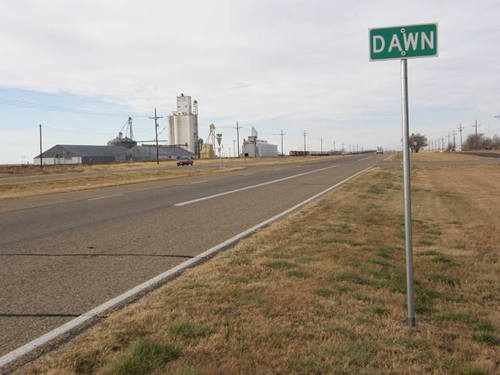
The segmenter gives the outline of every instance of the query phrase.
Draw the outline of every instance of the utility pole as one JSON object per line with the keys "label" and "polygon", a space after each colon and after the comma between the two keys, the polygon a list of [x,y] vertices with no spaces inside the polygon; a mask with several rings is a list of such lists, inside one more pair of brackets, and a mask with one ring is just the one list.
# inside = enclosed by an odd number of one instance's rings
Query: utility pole
{"label": "utility pole", "polygon": [[456,149],[456,142],[455,135],[456,137],[456,133],[455,129],[452,133],[453,137],[453,151],[457,150]]}
{"label": "utility pole", "polygon": [[303,133],[304,141],[304,152],[306,152],[306,134],[307,136],[305,129]]}
{"label": "utility pole", "polygon": [[164,117],[158,117],[157,114],[156,107],[154,110],[154,117],[149,117],[150,119],[154,119],[155,123],[155,133],[156,151],[156,157],[157,163],[159,166],[159,154],[158,135],[158,124],[157,120]]}
{"label": "utility pole", "polygon": [[39,124],[39,140],[40,158],[40,168],[43,169],[43,164],[42,147],[42,126],[43,125]]}
{"label": "utility pole", "polygon": [[282,157],[284,157],[283,139],[284,134],[282,129],[280,133],[281,137],[281,145]]}
{"label": "utility pole", "polygon": [[237,138],[237,157],[240,158],[240,154],[239,151],[240,150],[239,143],[239,129],[240,129],[238,121],[236,122]]}
{"label": "utility pole", "polygon": [[449,149],[450,145],[450,134],[448,131],[448,137],[447,150]]}
{"label": "utility pole", "polygon": [[475,137],[479,136],[478,135],[477,130],[479,126],[480,128],[480,126],[477,122],[477,120],[475,120],[475,125],[472,125],[473,128],[475,128]]}
{"label": "utility pole", "polygon": [[462,151],[463,150],[462,145],[462,137],[463,127],[461,123],[459,125],[459,129],[458,127],[460,134],[460,151]]}

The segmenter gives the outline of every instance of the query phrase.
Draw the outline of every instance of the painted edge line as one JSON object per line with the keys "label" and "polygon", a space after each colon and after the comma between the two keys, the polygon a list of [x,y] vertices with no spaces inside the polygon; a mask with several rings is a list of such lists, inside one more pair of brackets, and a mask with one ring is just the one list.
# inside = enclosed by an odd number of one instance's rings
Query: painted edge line
{"label": "painted edge line", "polygon": [[240,233],[194,257],[172,268],[110,300],[58,327],[30,342],[0,357],[0,368],[5,366],[24,356],[62,335],[67,333],[86,322],[96,317],[104,312],[138,294],[149,289],[163,281],[167,280],[180,275],[187,269],[196,265],[212,257],[223,250],[260,229],[274,222],[323,195],[373,168],[370,166],[354,174],[284,211]]}
{"label": "painted edge line", "polygon": [[173,205],[179,207],[219,197],[231,194],[238,192],[252,189],[288,180],[294,178],[334,168],[339,166],[337,165],[321,168],[285,177],[253,185],[251,185],[240,188],[211,195],[182,202],[176,203]]}

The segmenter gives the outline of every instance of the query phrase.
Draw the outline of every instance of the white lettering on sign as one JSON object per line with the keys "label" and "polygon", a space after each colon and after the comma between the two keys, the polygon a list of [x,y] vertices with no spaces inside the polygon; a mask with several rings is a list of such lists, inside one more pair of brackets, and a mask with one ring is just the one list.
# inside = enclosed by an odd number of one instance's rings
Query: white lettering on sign
{"label": "white lettering on sign", "polygon": [[397,35],[395,34],[393,34],[389,47],[388,52],[390,53],[394,47],[397,47],[400,52],[402,51],[401,45]]}
{"label": "white lettering on sign", "polygon": [[408,51],[411,44],[412,49],[415,50],[417,49],[418,35],[418,33],[405,33],[404,35],[403,33],[403,38],[405,50]]}
{"label": "white lettering on sign", "polygon": [[[374,35],[373,38],[373,52],[375,53],[379,53],[383,51],[385,47],[385,41],[383,37],[379,35]],[[377,41],[380,41],[380,48],[377,48]]]}
{"label": "white lettering on sign", "polygon": [[434,31],[430,31],[430,37],[426,37],[428,36],[423,32],[421,32],[421,48],[424,49],[425,49],[425,44],[426,44],[430,47],[428,48],[434,49],[434,39],[435,41],[434,35]]}

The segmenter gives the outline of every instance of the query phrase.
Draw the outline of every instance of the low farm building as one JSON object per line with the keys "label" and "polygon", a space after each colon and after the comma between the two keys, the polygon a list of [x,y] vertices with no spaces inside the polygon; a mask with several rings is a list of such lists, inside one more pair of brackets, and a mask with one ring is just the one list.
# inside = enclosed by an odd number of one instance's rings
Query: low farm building
{"label": "low farm building", "polygon": [[[152,161],[156,160],[156,146],[152,145],[136,145],[130,148],[129,147],[113,145],[102,146],[98,145],[56,145],[41,154],[43,165],[80,164],[96,164],[120,162],[135,161]],[[185,158],[194,158],[195,154],[179,146],[159,146],[158,152],[160,160],[178,159]],[[40,154],[34,158],[34,164],[40,164]]]}

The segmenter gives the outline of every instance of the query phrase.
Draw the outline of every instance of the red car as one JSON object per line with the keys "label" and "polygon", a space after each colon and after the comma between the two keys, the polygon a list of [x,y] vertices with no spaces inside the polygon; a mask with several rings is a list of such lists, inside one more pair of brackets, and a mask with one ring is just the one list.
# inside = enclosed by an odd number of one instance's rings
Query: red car
{"label": "red car", "polygon": [[191,159],[181,159],[183,160],[178,160],[177,162],[177,166],[180,166],[189,165],[193,166],[193,160]]}

